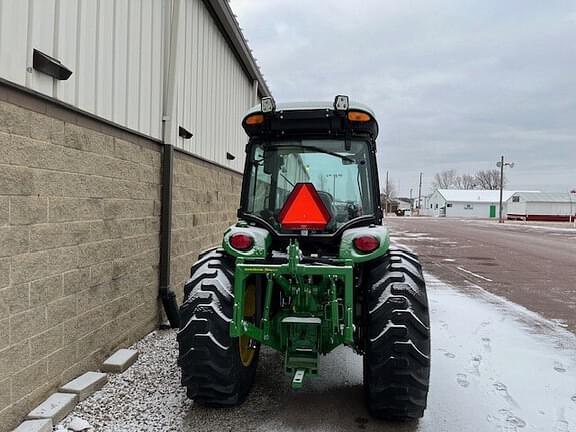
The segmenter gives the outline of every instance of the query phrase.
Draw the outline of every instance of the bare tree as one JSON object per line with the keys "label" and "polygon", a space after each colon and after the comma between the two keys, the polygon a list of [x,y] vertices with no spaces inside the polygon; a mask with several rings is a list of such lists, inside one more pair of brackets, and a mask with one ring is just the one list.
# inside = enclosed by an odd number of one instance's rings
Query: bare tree
{"label": "bare tree", "polygon": [[[493,190],[498,190],[500,187],[500,171],[497,169],[490,170],[482,170],[477,172],[475,176],[475,180],[477,185],[480,189]],[[504,187],[507,183],[507,179],[504,176]]]}
{"label": "bare tree", "polygon": [[381,205],[388,211],[390,206],[390,202],[397,196],[397,192],[392,179],[389,177],[385,180],[383,189],[380,195]]}
{"label": "bare tree", "polygon": [[434,179],[432,183],[433,189],[450,189],[457,188],[457,172],[453,169],[448,169],[450,170],[445,170],[435,174]]}
{"label": "bare tree", "polygon": [[[460,189],[469,190],[473,189],[496,190],[500,189],[500,171],[497,169],[479,171],[474,175],[466,174],[458,175],[456,169],[448,169],[435,174],[432,184],[433,189]],[[504,176],[504,187],[507,183],[507,179]]]}
{"label": "bare tree", "polygon": [[475,189],[477,184],[477,182],[474,176],[468,174],[464,174],[456,177],[455,181],[457,190],[458,189],[463,189],[468,190]]}

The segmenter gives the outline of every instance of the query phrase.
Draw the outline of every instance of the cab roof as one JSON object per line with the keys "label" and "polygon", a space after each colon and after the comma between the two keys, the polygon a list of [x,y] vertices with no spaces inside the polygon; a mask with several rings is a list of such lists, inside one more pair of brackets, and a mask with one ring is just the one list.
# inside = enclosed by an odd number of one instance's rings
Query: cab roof
{"label": "cab roof", "polygon": [[[263,113],[261,104],[255,105],[244,116],[242,126],[250,138],[285,138],[291,136],[319,136],[342,137],[351,136],[361,137],[368,136],[375,140],[378,135],[378,124],[373,110],[367,106],[358,102],[350,101],[346,110],[336,110],[333,102],[296,102],[275,104],[275,110]],[[355,112],[363,112],[369,115],[369,120],[353,121],[348,119],[348,114]],[[256,118],[256,122],[249,122],[246,120]]]}
{"label": "cab roof", "polygon": [[[325,110],[334,111],[334,101],[308,101],[306,102],[297,102],[277,103],[275,112],[290,111],[300,111]],[[375,119],[376,117],[374,112],[371,108],[364,104],[353,101],[349,101],[349,111],[357,110],[366,112],[371,115]],[[261,111],[261,104],[256,104],[243,116],[246,117],[251,114],[256,113]]]}

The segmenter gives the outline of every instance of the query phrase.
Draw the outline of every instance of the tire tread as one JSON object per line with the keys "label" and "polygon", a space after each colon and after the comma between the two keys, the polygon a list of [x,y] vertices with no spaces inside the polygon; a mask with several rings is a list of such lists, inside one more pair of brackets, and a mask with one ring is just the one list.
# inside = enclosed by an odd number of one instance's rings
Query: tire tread
{"label": "tire tread", "polygon": [[180,310],[180,320],[181,326],[177,336],[179,351],[178,363],[182,373],[181,384],[187,388],[187,395],[196,402],[206,406],[221,407],[230,407],[240,404],[245,400],[254,381],[258,352],[251,366],[245,368],[240,362],[238,350],[238,339],[230,337],[229,328],[233,310],[233,260],[220,249],[214,249],[204,253],[191,269],[191,276],[185,287],[185,298]]}
{"label": "tire tread", "polygon": [[367,406],[371,414],[376,417],[397,420],[410,420],[422,417],[426,407],[430,373],[430,330],[427,295],[422,269],[417,257],[410,251],[397,248],[390,248],[388,255],[367,269],[365,317],[366,323],[366,351],[364,357],[364,385]]}

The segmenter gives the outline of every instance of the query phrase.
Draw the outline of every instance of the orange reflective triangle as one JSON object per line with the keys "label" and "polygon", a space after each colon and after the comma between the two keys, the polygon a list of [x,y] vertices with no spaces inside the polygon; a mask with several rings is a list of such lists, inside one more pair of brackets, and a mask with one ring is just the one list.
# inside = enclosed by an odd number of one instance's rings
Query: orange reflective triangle
{"label": "orange reflective triangle", "polygon": [[297,183],[288,197],[279,215],[279,220],[283,228],[288,229],[309,229],[320,230],[325,228],[331,218],[330,214],[312,183]]}

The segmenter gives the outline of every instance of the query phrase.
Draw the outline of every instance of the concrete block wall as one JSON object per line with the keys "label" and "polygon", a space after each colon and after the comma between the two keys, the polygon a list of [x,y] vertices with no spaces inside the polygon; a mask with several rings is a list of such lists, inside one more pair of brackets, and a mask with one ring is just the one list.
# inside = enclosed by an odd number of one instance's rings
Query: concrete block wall
{"label": "concrete block wall", "polygon": [[12,426],[49,392],[87,369],[97,369],[102,359],[116,347],[134,341],[155,327],[158,313],[157,302],[160,178],[160,148],[154,145],[144,146],[94,130],[73,114],[55,117],[46,104],[28,101],[31,106],[20,106],[5,100],[0,102],[0,429]]}
{"label": "concrete block wall", "polygon": [[[159,323],[160,307],[158,300],[159,220],[161,204],[161,147],[158,143],[15,89],[0,85],[0,432],[13,428],[31,409],[59,386],[88,370],[97,370],[105,356],[120,346],[127,346],[155,328]],[[172,240],[172,282],[180,303],[182,299],[182,286],[199,251],[220,242],[225,228],[234,221],[239,199],[241,175],[177,151],[174,169],[173,233]]]}
{"label": "concrete block wall", "polygon": [[172,243],[171,266],[171,285],[177,296],[178,302],[182,302],[183,290],[183,285],[189,277],[191,264],[195,262],[199,252],[222,242],[224,230],[237,220],[236,215],[239,204],[242,176],[235,172],[223,169],[216,169],[211,164],[191,157],[181,151],[177,151],[174,163],[173,196]]}

